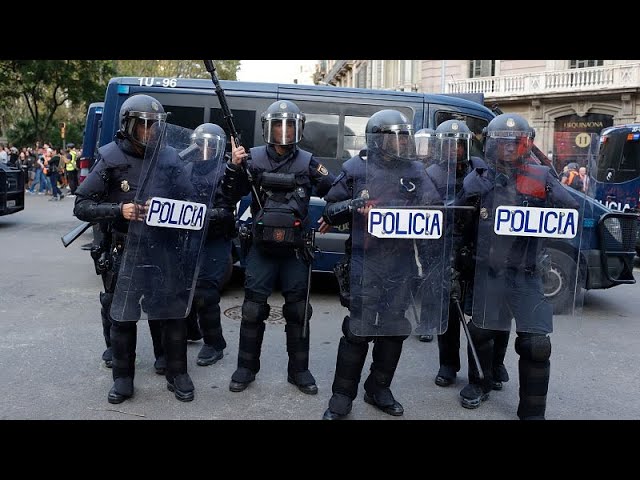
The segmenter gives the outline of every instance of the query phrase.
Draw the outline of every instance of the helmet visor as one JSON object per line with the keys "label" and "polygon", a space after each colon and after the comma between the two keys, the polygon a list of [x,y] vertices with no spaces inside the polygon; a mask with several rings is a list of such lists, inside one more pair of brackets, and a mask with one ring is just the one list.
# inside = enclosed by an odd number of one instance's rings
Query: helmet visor
{"label": "helmet visor", "polygon": [[202,160],[212,160],[223,157],[227,139],[219,135],[204,133],[200,133],[195,136],[194,143],[201,149],[202,155]]}
{"label": "helmet visor", "polygon": [[[165,120],[167,116],[166,113],[156,113],[132,111],[129,112],[125,121],[125,132],[131,140],[139,144],[144,147],[148,145],[151,139],[152,130],[151,128],[156,122]],[[157,131],[155,128],[153,131]]]}
{"label": "helmet visor", "polygon": [[415,139],[413,133],[413,127],[408,124],[402,124],[400,125],[391,125],[383,127],[380,132],[375,134],[375,141],[382,153],[392,158],[407,160],[416,160],[416,150]]}
{"label": "helmet visor", "polygon": [[299,143],[302,138],[304,125],[304,118],[301,114],[285,112],[287,113],[267,114],[263,123],[263,138],[266,143],[276,145],[289,145]]}
{"label": "helmet visor", "polygon": [[427,133],[416,133],[415,137],[415,141],[416,155],[418,159],[426,161],[430,160],[435,158],[436,154],[436,148],[437,142],[435,134]]}

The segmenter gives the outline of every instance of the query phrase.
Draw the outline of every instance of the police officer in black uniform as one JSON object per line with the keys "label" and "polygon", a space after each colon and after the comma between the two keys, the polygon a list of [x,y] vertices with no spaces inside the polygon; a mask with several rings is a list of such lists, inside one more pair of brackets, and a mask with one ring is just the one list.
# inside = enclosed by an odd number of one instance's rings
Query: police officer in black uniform
{"label": "police officer in black uniform", "polygon": [[[204,340],[204,344],[197,355],[197,364],[201,366],[212,365],[223,357],[223,351],[227,345],[222,332],[220,313],[220,293],[232,269],[231,239],[236,236],[235,214],[234,216],[235,205],[229,188],[223,189],[221,184],[214,195],[213,208],[209,209],[209,219],[208,228],[201,254],[202,259],[191,310],[187,320],[192,331],[200,331]],[[224,163],[218,164],[212,161],[219,155],[218,150],[226,147],[226,134],[220,126],[210,123],[204,123],[196,128],[192,136],[193,143],[201,151],[198,153],[200,161],[193,163],[193,168],[198,170],[198,178],[204,180],[221,179],[225,167]],[[208,188],[201,190],[209,192]]]}
{"label": "police officer in black uniform", "polygon": [[[351,276],[349,314],[343,321],[331,398],[323,419],[330,420],[342,418],[351,412],[353,401],[356,397],[363,367],[367,356],[369,342],[374,342],[371,371],[364,384],[364,401],[390,415],[401,416],[404,412],[403,406],[393,397],[390,387],[401,354],[403,343],[411,332],[411,325],[404,315],[408,305],[408,282],[416,266],[413,241],[375,238],[367,233],[367,216],[373,202],[378,206],[384,206],[385,202],[404,205],[441,204],[442,200],[435,187],[426,175],[423,164],[416,161],[412,126],[403,114],[395,110],[381,110],[370,117],[365,128],[367,149],[344,163],[342,171],[325,197],[327,203],[323,215],[325,222],[331,225],[350,223],[352,240],[351,249]],[[376,316],[381,319],[379,324],[394,325],[393,332],[387,336],[358,335],[359,327],[366,323],[366,318]],[[380,299],[380,303],[372,306],[371,299]]]}
{"label": "police officer in black uniform", "polygon": [[[116,140],[100,148],[92,172],[78,189],[73,214],[80,219],[91,222],[98,222],[102,238],[100,244],[92,249],[91,254],[96,265],[96,273],[101,274],[105,291],[100,293],[101,313],[104,339],[107,347],[101,356],[107,368],[112,368],[111,322],[109,314],[115,288],[120,259],[124,250],[129,221],[133,214],[133,200],[136,194],[144,156],[144,146],[137,140],[130,138],[131,134],[124,131],[124,116],[130,112],[135,111],[159,118],[167,117],[160,103],[151,97],[141,95],[132,97],[124,102],[120,111],[120,119],[121,129],[117,132]],[[154,366],[158,374],[164,375],[166,371],[166,359],[162,345],[162,322],[149,322],[155,358]],[[159,107],[155,110],[151,107],[152,103]]]}
{"label": "police officer in black uniform", "polygon": [[[486,171],[488,167],[481,158],[470,155],[472,133],[464,121],[457,120],[447,120],[439,125],[432,136],[427,134],[422,130],[416,133],[417,154],[426,154],[446,147],[455,141],[456,149],[455,182],[453,193],[461,191],[464,178],[471,170]],[[475,237],[478,212],[459,211],[453,213],[453,250],[450,255],[460,283],[462,297],[458,300],[468,313],[471,311],[474,272],[472,258],[476,246]],[[455,380],[460,367],[460,320],[458,309],[452,299],[449,306],[449,320],[446,332],[438,336],[439,370],[435,378],[436,385],[443,387],[451,385]],[[504,361],[509,339],[509,331],[495,333],[493,348],[493,389],[502,390],[502,383],[509,380]],[[447,195],[447,166],[433,161],[427,169],[427,174],[435,184],[442,196]],[[469,347],[468,357],[473,358]],[[423,148],[422,141],[427,144]]]}
{"label": "police officer in black uniform", "polygon": [[[164,108],[156,99],[147,95],[134,95],[123,102],[120,111],[120,128],[116,135],[116,140],[100,148],[97,162],[91,173],[77,190],[74,213],[82,221],[103,222],[113,241],[109,249],[107,274],[111,277],[108,287],[105,282],[105,293],[101,295],[103,327],[107,344],[111,349],[114,384],[108,395],[108,403],[119,404],[132,396],[135,369],[137,321],[115,321],[109,314],[130,221],[144,221],[144,215],[139,206],[133,202],[141,180],[140,174],[152,123],[166,120]],[[149,321],[156,357],[155,370],[167,376],[168,387],[180,401],[189,401],[194,398],[193,385],[186,371],[186,331],[184,319],[179,320]],[[166,351],[167,360],[162,372],[158,361]],[[106,320],[110,321],[111,325],[108,337]]]}
{"label": "police officer in black uniform", "polygon": [[[237,181],[236,200],[252,191],[252,242],[246,258],[245,283],[245,297],[242,310],[237,370],[233,373],[229,388],[233,392],[243,391],[254,379],[260,368],[260,355],[265,326],[270,310],[267,300],[279,279],[285,302],[283,308],[288,356],[288,381],[307,394],[316,394],[318,390],[315,379],[309,370],[309,334],[303,335],[305,321],[311,317],[312,309],[307,303],[309,256],[305,254],[305,231],[312,184],[320,197],[326,194],[334,178],[323,165],[317,162],[311,153],[297,147],[303,135],[305,117],[292,101],[274,101],[261,116],[263,137],[267,145],[252,148],[248,156],[242,146],[232,148],[232,161],[228,163],[222,189]],[[325,225],[318,229],[323,233]]]}
{"label": "police officer in black uniform", "polygon": [[548,335],[552,330],[552,306],[544,297],[541,265],[543,238],[494,235],[493,207],[504,205],[519,205],[533,207],[578,208],[578,204],[562,186],[549,167],[532,163],[530,156],[535,131],[522,116],[508,113],[495,117],[485,129],[485,160],[490,167],[488,171],[472,170],[465,178],[459,199],[462,204],[475,205],[480,208],[476,255],[476,275],[474,289],[473,317],[469,327],[485,378],[480,380],[474,366],[470,363],[469,384],[460,391],[462,407],[475,408],[488,398],[492,386],[493,376],[491,344],[495,341],[497,330],[511,328],[511,319],[515,317],[516,331],[515,349],[519,356],[519,404],[517,414],[520,419],[544,419],[550,370],[551,341]]}

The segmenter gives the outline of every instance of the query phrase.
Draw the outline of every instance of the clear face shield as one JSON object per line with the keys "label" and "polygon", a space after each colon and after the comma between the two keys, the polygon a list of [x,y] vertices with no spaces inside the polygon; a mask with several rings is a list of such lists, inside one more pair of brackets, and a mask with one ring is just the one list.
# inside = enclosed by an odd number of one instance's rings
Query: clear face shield
{"label": "clear face shield", "polygon": [[304,118],[301,114],[291,113],[279,113],[277,114],[270,114],[266,116],[263,125],[263,139],[267,144],[278,145],[290,145],[299,143],[303,136]]}
{"label": "clear face shield", "polygon": [[519,159],[525,157],[531,149],[533,145],[533,140],[528,132],[520,131],[498,131],[490,132],[487,136],[485,150],[485,160],[494,165],[501,171],[506,167],[515,165]]}
{"label": "clear face shield", "polygon": [[166,120],[167,114],[165,113],[155,113],[130,111],[125,124],[125,134],[133,141],[144,147],[148,145],[151,139],[151,135],[159,130],[150,128],[157,122]]}
{"label": "clear face shield", "polygon": [[416,159],[416,145],[412,126],[407,124],[397,125],[386,126],[383,131],[374,135],[374,140],[380,151],[387,158],[412,161]]}
{"label": "clear face shield", "polygon": [[196,137],[195,133],[192,138],[194,142],[200,149],[202,153],[202,157],[201,160],[206,161],[220,158],[224,155],[226,139],[218,135],[208,134],[198,134]]}
{"label": "clear face shield", "polygon": [[431,133],[416,133],[415,138],[416,158],[427,163],[431,163],[437,156],[437,140],[435,134]]}

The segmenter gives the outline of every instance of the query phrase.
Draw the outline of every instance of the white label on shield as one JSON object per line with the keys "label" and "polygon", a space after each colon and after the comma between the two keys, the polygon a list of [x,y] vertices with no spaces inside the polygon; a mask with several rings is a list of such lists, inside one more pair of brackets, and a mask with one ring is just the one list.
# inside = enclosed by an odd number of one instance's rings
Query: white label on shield
{"label": "white label on shield", "polygon": [[561,209],[515,206],[498,206],[495,213],[494,231],[497,235],[512,236],[523,236],[553,238],[563,238],[570,239],[576,237],[580,212],[574,209]]}
{"label": "white label on shield", "polygon": [[6,205],[8,207],[15,207],[16,203],[16,201],[14,200],[7,200]]}
{"label": "white label on shield", "polygon": [[437,239],[442,236],[443,220],[443,213],[439,210],[412,209],[374,208],[370,210],[368,218],[368,232],[372,235],[379,238],[422,239]]}
{"label": "white label on shield", "polygon": [[205,204],[190,202],[158,197],[153,197],[150,202],[146,218],[146,224],[152,226],[168,228],[175,228],[195,230],[199,230],[203,228],[207,213],[207,208]]}

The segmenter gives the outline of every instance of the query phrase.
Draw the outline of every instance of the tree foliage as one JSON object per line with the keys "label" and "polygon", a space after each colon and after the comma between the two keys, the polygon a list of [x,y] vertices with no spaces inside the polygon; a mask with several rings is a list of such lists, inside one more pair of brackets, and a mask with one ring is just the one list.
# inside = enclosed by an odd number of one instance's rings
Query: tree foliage
{"label": "tree foliage", "polygon": [[[0,60],[0,136],[6,135],[9,142],[21,146],[32,144],[36,141],[61,143],[59,123],[66,122],[67,142],[81,143],[82,131],[87,109],[90,103],[103,100],[109,80],[116,76],[194,78],[210,78],[202,60]],[[214,60],[218,77],[222,80],[236,80],[240,64],[240,60]]]}
{"label": "tree foliage", "polygon": [[31,122],[33,130],[30,141],[46,141],[52,127],[56,127],[60,121],[68,121],[79,116],[73,112],[86,111],[88,104],[104,97],[104,92],[108,81],[115,73],[112,61],[74,60],[0,60],[0,100],[4,114],[0,120],[0,128],[11,133],[10,127],[24,126]]}

